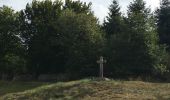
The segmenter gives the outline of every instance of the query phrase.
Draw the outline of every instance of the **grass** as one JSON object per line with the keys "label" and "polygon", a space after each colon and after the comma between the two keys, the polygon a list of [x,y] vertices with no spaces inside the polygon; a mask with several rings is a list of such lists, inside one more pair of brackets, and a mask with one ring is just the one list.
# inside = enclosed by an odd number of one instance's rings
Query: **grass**
{"label": "grass", "polygon": [[48,84],[48,83],[33,82],[12,82],[14,81],[10,82],[4,81],[0,81],[0,96],[4,95],[8,93],[21,92],[25,91],[26,90],[32,89],[43,85]]}
{"label": "grass", "polygon": [[106,81],[95,80],[86,79],[82,80],[69,82],[63,82],[48,85],[44,85],[33,89],[22,92],[14,93],[10,93],[5,95],[0,98],[3,100],[57,100],[106,100],[127,100],[125,99],[132,100],[170,100],[170,83],[151,83],[139,81],[116,81],[112,80]]}

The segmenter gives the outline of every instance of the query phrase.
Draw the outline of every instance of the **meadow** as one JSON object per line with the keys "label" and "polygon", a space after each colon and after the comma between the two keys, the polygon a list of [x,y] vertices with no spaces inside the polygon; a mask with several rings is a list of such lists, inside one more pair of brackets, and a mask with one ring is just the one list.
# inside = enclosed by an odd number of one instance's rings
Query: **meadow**
{"label": "meadow", "polygon": [[36,82],[28,83],[15,83],[3,84],[3,82],[1,82],[0,87],[0,95],[1,95],[0,99],[3,100],[126,100],[155,100],[169,100],[170,98],[170,83],[154,83],[139,81],[129,81],[111,80],[105,81],[107,80],[89,79],[85,79],[81,80],[68,82],[48,83],[40,83]]}

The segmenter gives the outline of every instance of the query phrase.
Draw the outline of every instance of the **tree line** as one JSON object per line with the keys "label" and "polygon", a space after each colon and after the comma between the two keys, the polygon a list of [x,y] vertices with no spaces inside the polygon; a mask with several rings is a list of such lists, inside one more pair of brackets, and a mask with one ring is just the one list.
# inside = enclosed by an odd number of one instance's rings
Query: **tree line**
{"label": "tree line", "polygon": [[99,72],[99,68],[96,61],[102,54],[107,60],[107,64],[105,65],[104,72],[105,76],[115,78],[121,78],[133,76],[157,76],[164,77],[168,75],[170,67],[169,63],[170,43],[170,2],[167,0],[162,0],[161,3],[160,8],[153,12],[151,12],[150,8],[146,7],[146,3],[142,0],[135,0],[128,5],[127,16],[124,16],[120,10],[121,8],[119,4],[116,0],[113,0],[109,8],[109,12],[102,25],[101,25],[91,9],[92,3],[87,3],[79,1],[65,0],[65,2],[58,0],[53,1],[49,0],[40,1],[34,0],[29,5],[29,2],[24,9],[17,12],[7,6],[0,7],[0,78],[2,79],[5,77],[12,78],[17,75],[30,74],[36,77],[42,74],[68,74],[72,77],[76,78],[80,78],[94,76],[98,76]]}

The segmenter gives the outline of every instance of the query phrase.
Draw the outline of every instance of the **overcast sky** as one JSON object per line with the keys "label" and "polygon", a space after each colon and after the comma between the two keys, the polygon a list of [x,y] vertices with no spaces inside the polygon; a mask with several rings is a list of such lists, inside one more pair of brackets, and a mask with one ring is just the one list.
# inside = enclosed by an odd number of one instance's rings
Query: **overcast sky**
{"label": "overcast sky", "polygon": [[[110,5],[112,0],[82,0],[80,1],[88,2],[92,2],[93,6],[92,4],[92,9],[97,17],[101,20],[99,21],[103,21],[104,17],[107,16],[108,10],[109,5]],[[23,9],[28,1],[30,4],[32,0],[0,0],[0,6],[4,5],[8,5],[9,6],[16,10],[20,10]],[[119,4],[120,2],[121,9],[125,14],[126,12],[127,6],[130,5],[128,4],[134,0],[118,0]],[[148,7],[149,5],[152,9],[153,10],[157,7],[159,7],[159,1],[161,0],[145,0],[147,4]]]}

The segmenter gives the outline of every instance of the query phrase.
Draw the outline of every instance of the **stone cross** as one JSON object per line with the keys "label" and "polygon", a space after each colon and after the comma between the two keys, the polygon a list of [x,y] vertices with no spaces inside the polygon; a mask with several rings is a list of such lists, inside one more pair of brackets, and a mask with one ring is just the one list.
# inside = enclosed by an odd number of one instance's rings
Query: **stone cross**
{"label": "stone cross", "polygon": [[106,59],[105,61],[102,55],[100,58],[101,59],[96,62],[99,64],[100,64],[100,74],[99,72],[100,78],[103,78],[103,64],[106,63]]}

